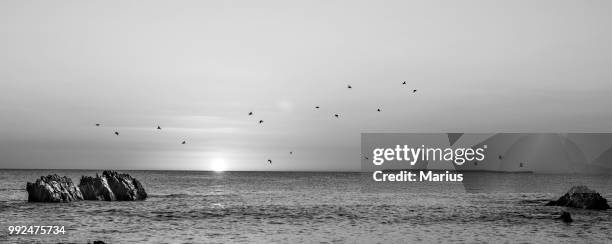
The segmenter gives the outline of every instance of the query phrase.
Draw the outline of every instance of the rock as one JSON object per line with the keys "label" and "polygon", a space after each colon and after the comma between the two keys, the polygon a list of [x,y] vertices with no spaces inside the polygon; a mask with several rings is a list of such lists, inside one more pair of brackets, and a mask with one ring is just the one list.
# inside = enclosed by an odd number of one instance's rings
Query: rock
{"label": "rock", "polygon": [[113,201],[115,200],[124,201],[145,200],[148,195],[140,182],[132,177],[128,174],[121,174],[114,171],[104,171],[101,177],[96,174],[96,177],[82,176],[78,187],[74,186],[71,179],[67,177],[61,177],[57,175],[50,175],[39,179],[34,183],[28,182],[26,188],[28,192],[28,201],[35,202],[69,202],[79,200],[98,200]]}
{"label": "rock", "polygon": [[27,181],[26,189],[28,193],[28,202],[69,202],[83,200],[83,197],[79,189],[73,184],[71,179],[65,176],[61,177],[56,174],[44,176],[32,183]]}
{"label": "rock", "polygon": [[147,194],[145,190],[139,181],[135,179],[128,174],[121,174],[114,171],[103,171],[102,177],[106,179],[109,187],[114,194],[117,200],[123,201],[146,200]]}
{"label": "rock", "polygon": [[585,186],[574,186],[564,195],[555,201],[551,201],[545,205],[548,206],[561,206],[586,209],[605,210],[611,208],[608,204],[606,199],[604,198],[598,193],[592,190]]}
{"label": "rock", "polygon": [[96,174],[96,178],[89,176],[82,176],[79,184],[79,188],[85,200],[97,200],[112,201],[117,200],[108,183],[106,177],[100,177]]}
{"label": "rock", "polygon": [[139,181],[135,179],[128,174],[121,174],[114,171],[104,171],[101,177],[96,174],[96,177],[84,176],[81,179],[79,186],[85,200],[125,201],[144,200],[147,196],[146,192]]}
{"label": "rock", "polygon": [[568,223],[573,222],[573,220],[570,213],[565,211],[563,211],[560,216],[560,217],[556,218],[562,220],[564,222]]}

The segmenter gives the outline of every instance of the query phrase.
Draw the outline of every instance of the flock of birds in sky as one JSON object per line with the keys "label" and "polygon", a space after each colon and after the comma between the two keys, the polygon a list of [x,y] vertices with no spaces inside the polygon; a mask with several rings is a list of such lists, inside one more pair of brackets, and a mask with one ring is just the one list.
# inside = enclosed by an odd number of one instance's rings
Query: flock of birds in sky
{"label": "flock of birds in sky", "polygon": [[[340,118],[340,114],[336,113],[332,115],[335,118]],[[114,131],[114,135],[117,136],[121,135],[120,134],[119,131]],[[255,114],[252,111],[248,113],[248,116],[252,116]],[[260,124],[264,123],[264,120],[261,119],[257,122]],[[353,88],[350,84],[346,86],[348,89],[352,89]],[[158,130],[162,130],[161,126],[158,125],[156,129]],[[272,160],[270,159],[267,160],[268,164],[272,164]],[[377,108],[376,112],[382,112],[381,108]],[[95,125],[96,127],[100,127],[101,125],[100,123],[96,123]],[[413,88],[412,93],[416,93],[418,89],[414,89]],[[403,84],[401,85],[407,85],[407,82],[405,81],[401,83]],[[320,106],[316,105],[318,106],[313,107],[316,109],[320,109]],[[182,140],[181,144],[186,144],[186,141]],[[294,151],[290,151],[289,154],[292,155]]]}
{"label": "flock of birds in sky", "polygon": [[[114,131],[115,136],[119,136],[121,134],[117,131]],[[96,123],[95,125],[96,127],[100,127],[101,125],[100,123]],[[156,130],[157,129],[158,130],[162,130],[161,126],[157,126]],[[182,145],[186,144],[186,141],[182,141],[181,144],[184,144]]]}

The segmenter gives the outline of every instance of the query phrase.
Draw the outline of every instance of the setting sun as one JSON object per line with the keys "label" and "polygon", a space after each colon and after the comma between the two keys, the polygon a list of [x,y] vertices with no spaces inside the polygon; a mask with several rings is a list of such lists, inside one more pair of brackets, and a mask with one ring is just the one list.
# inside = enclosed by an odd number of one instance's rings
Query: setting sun
{"label": "setting sun", "polygon": [[226,170],[226,164],[224,159],[220,158],[215,158],[217,159],[213,159],[210,164],[210,170],[217,172],[221,172]]}

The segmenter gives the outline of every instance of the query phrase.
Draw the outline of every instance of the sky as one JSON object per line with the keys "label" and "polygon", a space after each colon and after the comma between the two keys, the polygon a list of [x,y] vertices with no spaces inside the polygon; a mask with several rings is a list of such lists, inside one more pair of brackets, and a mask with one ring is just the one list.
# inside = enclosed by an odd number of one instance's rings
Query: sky
{"label": "sky", "polygon": [[611,94],[612,90],[612,2],[605,1],[260,1],[42,1],[0,0],[0,168],[212,170],[358,170],[360,166],[360,132],[612,132]]}

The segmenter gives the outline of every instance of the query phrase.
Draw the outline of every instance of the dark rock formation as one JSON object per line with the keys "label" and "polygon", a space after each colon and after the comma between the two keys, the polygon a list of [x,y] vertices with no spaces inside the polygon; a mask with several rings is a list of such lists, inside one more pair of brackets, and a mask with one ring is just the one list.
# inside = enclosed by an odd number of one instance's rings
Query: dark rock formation
{"label": "dark rock formation", "polygon": [[556,218],[562,220],[564,222],[568,223],[573,222],[573,220],[570,213],[565,211],[563,211],[560,216],[560,217]]}
{"label": "dark rock formation", "polygon": [[104,171],[101,177],[96,173],[96,177],[82,176],[78,188],[73,184],[71,179],[67,177],[61,177],[55,174],[39,178],[35,183],[28,182],[26,188],[28,192],[28,201],[33,202],[68,202],[80,200],[130,201],[139,200],[146,200],[147,194],[140,182],[132,177],[128,174],[123,174],[112,171]]}
{"label": "dark rock formation", "polygon": [[79,188],[85,200],[97,200],[112,201],[117,200],[114,193],[112,191],[109,186],[106,177],[100,177],[96,174],[96,178],[89,176],[82,176],[79,184]]}
{"label": "dark rock formation", "polygon": [[105,178],[107,182],[109,187],[114,194],[117,200],[122,201],[144,200],[147,198],[147,194],[140,182],[132,177],[128,174],[122,174],[115,171],[104,171],[101,178]]}
{"label": "dark rock formation", "polygon": [[65,176],[61,177],[56,174],[52,175],[44,176],[32,183],[27,181],[26,189],[28,193],[28,202],[68,202],[82,200],[84,199],[79,189],[73,184],[71,179]]}
{"label": "dark rock formation", "polygon": [[561,206],[586,209],[605,210],[611,208],[608,204],[606,199],[604,198],[598,193],[592,190],[585,186],[574,186],[564,195],[555,201],[551,201],[545,205],[548,206]]}

